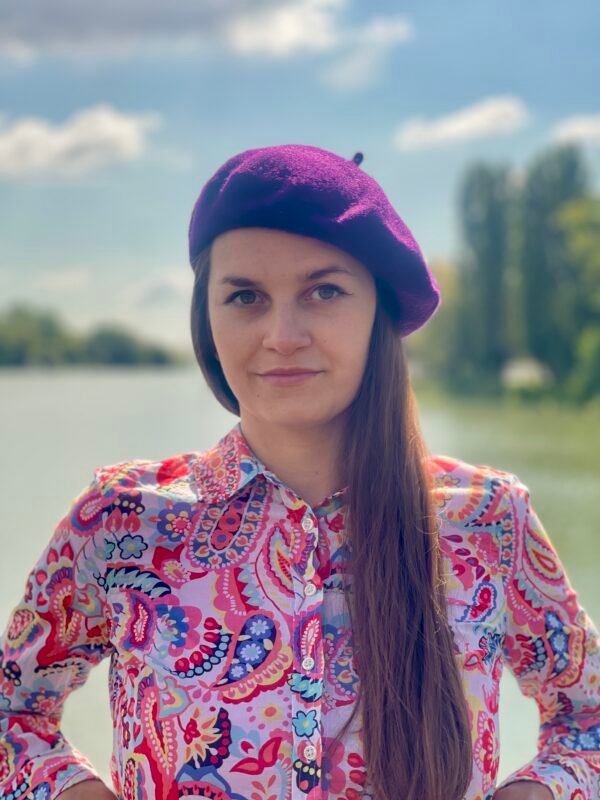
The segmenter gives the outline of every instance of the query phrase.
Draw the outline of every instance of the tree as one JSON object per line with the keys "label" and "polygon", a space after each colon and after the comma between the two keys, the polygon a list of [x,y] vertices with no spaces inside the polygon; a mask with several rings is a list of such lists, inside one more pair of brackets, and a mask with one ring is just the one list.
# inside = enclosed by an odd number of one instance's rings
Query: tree
{"label": "tree", "polygon": [[459,263],[459,277],[455,355],[456,369],[471,382],[497,387],[499,370],[506,357],[505,317],[504,312],[504,290],[508,235],[508,206],[510,197],[509,172],[506,166],[494,166],[478,163],[468,169],[459,191],[459,215],[464,247],[464,252]]}
{"label": "tree", "polygon": [[566,243],[565,235],[558,221],[558,212],[568,202],[586,195],[586,172],[579,149],[571,145],[552,148],[538,156],[527,172],[519,201],[517,263],[520,274],[521,298],[524,336],[527,353],[547,364],[552,370],[559,384],[564,380],[574,365],[576,346],[579,333],[577,271],[574,267]]}
{"label": "tree", "polygon": [[569,202],[560,208],[556,215],[555,221],[565,238],[566,250],[574,275],[571,288],[573,295],[573,334],[575,341],[575,363],[569,377],[566,389],[568,396],[578,401],[585,401],[600,394],[600,198],[587,198]]}
{"label": "tree", "polygon": [[112,325],[103,325],[87,335],[72,332],[68,329],[53,311],[34,309],[22,303],[12,307],[0,316],[0,366],[52,365],[94,363],[126,365],[141,364],[163,365],[172,364],[184,364],[189,361],[182,354],[172,353],[160,345],[139,340],[131,333]]}

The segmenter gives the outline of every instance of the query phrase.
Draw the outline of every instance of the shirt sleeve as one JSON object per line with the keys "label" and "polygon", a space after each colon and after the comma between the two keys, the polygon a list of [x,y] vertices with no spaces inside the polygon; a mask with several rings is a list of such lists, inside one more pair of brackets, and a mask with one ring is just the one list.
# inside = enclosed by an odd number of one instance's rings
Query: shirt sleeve
{"label": "shirt sleeve", "polygon": [[553,544],[531,503],[530,491],[514,474],[511,490],[512,523],[504,535],[502,554],[506,580],[506,632],[503,648],[503,659],[517,680],[522,694],[535,699],[540,714],[540,724],[536,756],[504,779],[497,789],[519,780],[533,780],[548,786],[556,800],[590,800],[600,798],[600,639],[597,628],[580,603]]}
{"label": "shirt sleeve", "polygon": [[101,566],[103,558],[102,511],[108,502],[101,493],[99,466],[87,487],[74,499],[65,515],[59,520],[47,545],[27,577],[24,594],[12,611],[0,639],[0,797],[13,799],[24,795],[36,799],[53,800],[60,792],[81,781],[100,777],[91,763],[62,734],[60,727],[64,703],[70,693],[84,684],[91,669],[111,652],[105,613],[106,603]]}

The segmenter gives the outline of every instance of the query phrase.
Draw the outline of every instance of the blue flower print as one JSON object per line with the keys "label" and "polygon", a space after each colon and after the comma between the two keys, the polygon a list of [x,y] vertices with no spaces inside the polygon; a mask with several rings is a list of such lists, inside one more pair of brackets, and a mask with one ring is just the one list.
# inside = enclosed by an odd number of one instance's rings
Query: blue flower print
{"label": "blue flower print", "polygon": [[115,542],[111,541],[105,538],[102,546],[98,546],[95,550],[96,557],[102,560],[108,560],[112,558],[115,546]]}
{"label": "blue flower print", "polygon": [[298,711],[292,720],[296,734],[299,736],[303,736],[310,737],[315,729],[317,724],[316,719],[316,710],[308,710],[308,714],[302,711]]}
{"label": "blue flower print", "polygon": [[557,633],[552,636],[552,643],[555,649],[561,651],[561,652],[567,649],[568,643],[567,639],[563,633]]}
{"label": "blue flower print", "polygon": [[159,511],[159,521],[157,525],[158,532],[167,537],[169,541],[176,542],[181,541],[191,528],[191,504],[184,502],[177,502],[170,508],[163,509]]}
{"label": "blue flower print", "polygon": [[182,647],[185,643],[186,639],[186,635],[189,629],[189,625],[186,616],[185,609],[180,607],[172,607],[165,604],[157,604],[156,609],[162,636],[176,647]]}
{"label": "blue flower print", "polygon": [[569,748],[579,752],[589,750],[598,750],[600,747],[600,724],[592,726],[588,731],[583,732],[578,730],[576,726],[571,726],[571,732],[566,736],[561,737],[560,741]]}
{"label": "blue flower print", "polygon": [[25,707],[34,713],[49,716],[56,714],[60,706],[60,693],[57,691],[52,691],[44,687],[44,688],[24,694],[25,700]]}
{"label": "blue flower print", "polygon": [[140,558],[142,553],[148,548],[141,535],[137,535],[133,536],[128,534],[119,541],[119,550],[122,559],[135,558]]}
{"label": "blue flower print", "polygon": [[261,645],[255,642],[249,642],[242,645],[239,650],[239,655],[245,663],[262,663],[265,656],[265,650]]}
{"label": "blue flower print", "polygon": [[254,637],[262,637],[264,638],[267,633],[271,631],[273,626],[269,624],[267,620],[264,618],[259,617],[252,620],[248,628],[248,632]]}
{"label": "blue flower print", "polygon": [[50,785],[48,782],[43,782],[37,786],[33,792],[33,800],[49,800],[50,796],[51,796]]}

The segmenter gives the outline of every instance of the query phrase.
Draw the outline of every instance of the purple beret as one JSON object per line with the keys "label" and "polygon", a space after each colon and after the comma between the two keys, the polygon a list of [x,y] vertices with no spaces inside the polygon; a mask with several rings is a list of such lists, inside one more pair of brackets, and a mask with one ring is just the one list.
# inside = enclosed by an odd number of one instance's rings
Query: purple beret
{"label": "purple beret", "polygon": [[347,251],[390,288],[395,296],[397,326],[404,338],[426,323],[441,302],[440,290],[410,230],[394,209],[380,185],[359,167],[363,155],[358,152],[352,160],[312,145],[287,144],[247,150],[229,158],[204,185],[193,209],[189,226],[189,258],[192,265],[201,250],[220,234],[230,229],[242,227],[269,227],[317,238]]}

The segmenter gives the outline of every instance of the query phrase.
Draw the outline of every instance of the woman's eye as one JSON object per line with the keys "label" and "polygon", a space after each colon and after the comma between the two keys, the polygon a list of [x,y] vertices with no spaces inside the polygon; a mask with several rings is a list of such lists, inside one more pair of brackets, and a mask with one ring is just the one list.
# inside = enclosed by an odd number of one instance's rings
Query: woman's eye
{"label": "woman's eye", "polygon": [[[232,303],[235,305],[243,305],[250,306],[255,305],[255,303],[249,302],[245,302],[242,298],[249,295],[254,295],[257,293],[253,290],[247,289],[245,290],[241,290],[234,293],[228,298],[227,303]],[[332,289],[337,293],[332,296],[326,297],[321,296],[321,299],[326,302],[334,299],[339,295],[348,294],[335,285],[333,284],[322,284],[314,288],[311,293],[312,294],[318,291],[324,290],[328,291]],[[232,302],[237,299],[239,296],[242,302],[239,303]]]}
{"label": "woman's eye", "polygon": [[[323,284],[315,288],[315,292],[323,289],[328,290],[333,289],[339,296],[346,293],[340,289],[336,286],[332,284]],[[335,295],[333,297],[325,298],[323,299],[334,299]]]}
{"label": "woman's eye", "polygon": [[[248,295],[252,295],[256,293],[252,290],[242,290],[234,293],[228,298],[227,303],[231,303],[239,296]],[[251,305],[251,303],[240,303],[243,305]]]}

